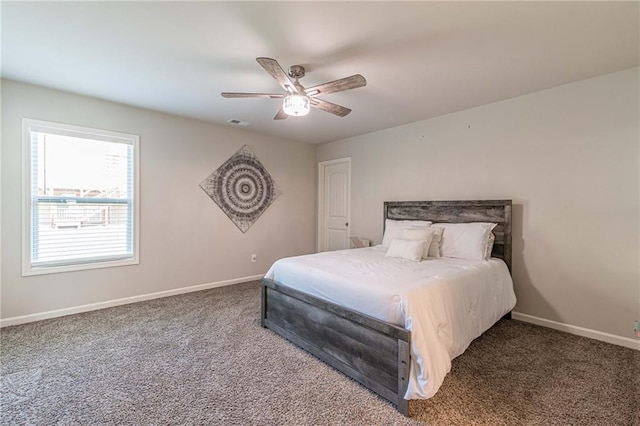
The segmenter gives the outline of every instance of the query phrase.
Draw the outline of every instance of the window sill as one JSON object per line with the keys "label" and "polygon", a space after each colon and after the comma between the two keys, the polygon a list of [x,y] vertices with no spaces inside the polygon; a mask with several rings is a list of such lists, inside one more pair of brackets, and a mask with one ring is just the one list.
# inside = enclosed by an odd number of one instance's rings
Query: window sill
{"label": "window sill", "polygon": [[25,266],[22,272],[22,276],[31,276],[51,274],[96,269],[135,265],[140,264],[139,259],[135,258],[128,258],[126,259],[107,261],[100,261],[88,263],[81,263],[68,265],[50,266]]}

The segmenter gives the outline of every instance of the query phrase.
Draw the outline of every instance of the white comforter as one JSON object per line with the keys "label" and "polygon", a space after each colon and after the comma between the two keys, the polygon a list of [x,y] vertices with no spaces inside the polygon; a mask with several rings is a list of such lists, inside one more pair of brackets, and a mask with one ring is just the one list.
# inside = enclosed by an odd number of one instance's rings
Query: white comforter
{"label": "white comforter", "polygon": [[282,259],[272,265],[265,277],[329,301],[411,330],[411,350],[412,356],[409,385],[404,399],[424,399],[432,397],[438,390],[451,367],[451,360],[464,352],[470,343],[514,307],[516,301],[511,278],[505,263],[499,259],[484,261],[443,258],[414,262],[402,259],[385,257],[386,248],[376,247],[328,252]]}

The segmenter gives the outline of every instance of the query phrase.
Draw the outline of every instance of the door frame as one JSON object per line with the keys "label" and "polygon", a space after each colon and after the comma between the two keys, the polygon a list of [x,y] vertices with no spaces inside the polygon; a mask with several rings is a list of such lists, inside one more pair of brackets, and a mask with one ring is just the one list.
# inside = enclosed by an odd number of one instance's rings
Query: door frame
{"label": "door frame", "polygon": [[346,157],[337,159],[318,162],[318,201],[317,224],[317,252],[323,251],[323,236],[325,219],[324,212],[325,203],[324,196],[325,184],[324,186],[325,176],[325,171],[326,167],[342,163],[346,163],[348,168],[347,175],[348,184],[347,193],[347,222],[350,224],[347,227],[347,240],[350,236],[351,222],[350,216],[351,212],[350,204],[351,200],[351,157]]}

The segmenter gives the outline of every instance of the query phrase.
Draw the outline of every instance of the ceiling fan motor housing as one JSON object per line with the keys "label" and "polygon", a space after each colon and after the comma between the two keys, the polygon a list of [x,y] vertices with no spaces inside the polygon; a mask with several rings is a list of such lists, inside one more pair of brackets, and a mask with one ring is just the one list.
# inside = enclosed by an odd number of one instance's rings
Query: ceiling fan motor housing
{"label": "ceiling fan motor housing", "polygon": [[303,66],[299,65],[293,65],[289,67],[288,72],[289,76],[296,79],[301,78],[305,76],[305,69]]}

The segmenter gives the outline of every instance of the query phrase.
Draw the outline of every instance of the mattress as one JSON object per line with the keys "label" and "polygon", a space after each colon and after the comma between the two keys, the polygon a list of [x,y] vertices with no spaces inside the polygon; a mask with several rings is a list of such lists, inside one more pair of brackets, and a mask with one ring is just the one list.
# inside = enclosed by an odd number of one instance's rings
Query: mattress
{"label": "mattress", "polygon": [[451,368],[451,361],[466,350],[469,344],[514,307],[516,300],[508,268],[502,260],[495,258],[485,261],[445,258],[413,262],[405,259],[385,257],[386,249],[380,246],[336,251],[279,259],[272,266],[264,277],[323,299],[407,329],[411,332],[411,358],[410,377],[405,399],[424,399],[432,397],[443,383],[444,378]]}

